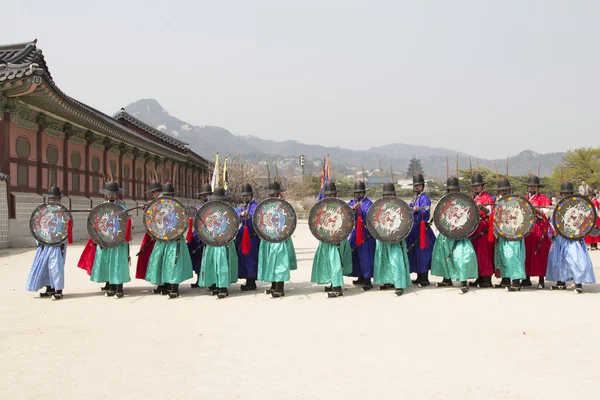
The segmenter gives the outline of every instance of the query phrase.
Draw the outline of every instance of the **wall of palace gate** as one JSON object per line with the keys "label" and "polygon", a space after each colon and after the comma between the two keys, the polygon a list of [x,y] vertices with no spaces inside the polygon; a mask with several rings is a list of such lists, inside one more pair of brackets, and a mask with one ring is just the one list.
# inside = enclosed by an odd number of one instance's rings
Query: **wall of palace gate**
{"label": "wall of palace gate", "polygon": [[9,233],[8,214],[7,191],[7,182],[0,180],[0,248],[4,248],[9,246]]}

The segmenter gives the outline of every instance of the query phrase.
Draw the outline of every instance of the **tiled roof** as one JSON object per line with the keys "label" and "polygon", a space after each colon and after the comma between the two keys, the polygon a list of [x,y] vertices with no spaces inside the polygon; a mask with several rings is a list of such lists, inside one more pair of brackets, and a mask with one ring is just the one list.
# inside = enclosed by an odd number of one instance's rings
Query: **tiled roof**
{"label": "tiled roof", "polygon": [[154,128],[126,112],[123,107],[120,111],[113,116],[116,120],[123,120],[127,121],[131,123],[142,130],[150,134],[179,148],[184,149],[188,148],[189,144],[179,140]]}

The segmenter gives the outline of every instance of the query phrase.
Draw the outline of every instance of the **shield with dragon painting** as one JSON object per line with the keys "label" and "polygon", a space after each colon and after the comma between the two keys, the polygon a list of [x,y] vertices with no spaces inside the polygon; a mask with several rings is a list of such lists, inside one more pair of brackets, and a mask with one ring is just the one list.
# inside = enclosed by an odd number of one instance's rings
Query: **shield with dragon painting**
{"label": "shield with dragon painting", "polygon": [[309,227],[313,236],[322,242],[330,244],[337,244],[348,238],[354,226],[354,213],[350,206],[345,202],[336,198],[325,198],[314,205],[311,210],[309,216]]}
{"label": "shield with dragon painting", "polygon": [[403,240],[411,231],[414,221],[413,213],[406,202],[399,198],[395,197],[384,197],[375,201],[371,206],[366,216],[367,227],[372,236],[379,241],[386,243],[397,243]]}
{"label": "shield with dragon painting", "polygon": [[297,222],[296,214],[292,206],[285,200],[278,198],[268,198],[260,203],[255,210],[253,216],[253,221],[254,230],[260,238],[266,241],[275,243],[282,242],[290,238],[296,228]]}
{"label": "shield with dragon painting", "polygon": [[593,204],[586,196],[572,195],[563,198],[558,202],[552,216],[552,223],[557,232],[564,238],[570,240],[578,240],[582,239],[590,233],[596,224],[596,212]]}
{"label": "shield with dragon painting", "polygon": [[124,208],[117,204],[112,202],[106,202],[98,205],[91,210],[88,216],[87,227],[88,233],[91,239],[99,246],[109,248],[118,246],[125,241],[126,231],[126,227],[128,215]]}
{"label": "shield with dragon painting", "polygon": [[507,195],[497,201],[494,212],[494,230],[498,237],[513,241],[522,239],[530,233],[536,221],[535,212],[530,202],[525,197],[514,195]]}
{"label": "shield with dragon painting", "polygon": [[215,200],[206,203],[200,207],[196,214],[194,221],[194,228],[201,241],[212,246],[225,246],[236,237],[240,224],[240,220],[235,209],[229,204],[223,201]]}
{"label": "shield with dragon painting", "polygon": [[37,207],[32,214],[29,222],[30,230],[34,238],[39,242],[46,245],[59,245],[65,242],[68,237],[68,221],[72,220],[72,216],[68,209],[62,204],[58,202],[47,202]]}
{"label": "shield with dragon painting", "polygon": [[184,205],[178,200],[172,197],[160,197],[151,201],[146,207],[143,220],[146,230],[150,236],[159,241],[169,242],[178,240],[184,234],[188,227],[187,219],[188,213]]}
{"label": "shield with dragon painting", "polygon": [[436,227],[441,234],[451,239],[459,240],[467,238],[476,230],[480,220],[478,206],[472,198],[462,193],[449,193],[441,198],[435,208],[433,220]]}

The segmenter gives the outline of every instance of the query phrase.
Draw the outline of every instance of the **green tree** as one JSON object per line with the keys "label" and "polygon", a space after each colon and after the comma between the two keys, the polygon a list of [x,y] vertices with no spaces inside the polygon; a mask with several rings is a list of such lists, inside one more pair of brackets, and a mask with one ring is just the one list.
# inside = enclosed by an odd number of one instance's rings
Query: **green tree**
{"label": "green tree", "polygon": [[558,188],[563,181],[569,180],[574,183],[576,190],[583,179],[591,187],[597,189],[600,187],[600,148],[596,147],[590,147],[588,148],[580,148],[568,151],[559,164],[554,168],[551,180],[554,187]]}

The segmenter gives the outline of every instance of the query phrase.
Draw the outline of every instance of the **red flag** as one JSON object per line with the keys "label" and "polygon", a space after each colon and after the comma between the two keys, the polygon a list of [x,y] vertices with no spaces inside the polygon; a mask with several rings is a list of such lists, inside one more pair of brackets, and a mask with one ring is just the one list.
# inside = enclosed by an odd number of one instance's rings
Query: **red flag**
{"label": "red flag", "polygon": [[131,238],[132,234],[131,232],[132,230],[132,221],[130,217],[129,216],[127,221],[126,228],[125,242],[130,242],[132,237]]}
{"label": "red flag", "polygon": [[494,219],[495,215],[494,212],[491,212],[489,220],[488,231],[488,242],[492,243],[495,241],[494,234]]}
{"label": "red flag", "polygon": [[193,237],[193,218],[189,218],[188,223],[188,229],[186,237],[186,241],[187,243],[191,242],[191,241]]}
{"label": "red flag", "polygon": [[241,246],[242,254],[246,255],[250,253],[251,246],[250,242],[250,238],[248,226],[246,225],[244,226],[242,242]]}
{"label": "red flag", "polygon": [[357,219],[356,230],[356,244],[357,246],[361,246],[364,242],[363,222],[362,213],[361,214],[359,209],[359,215]]}
{"label": "red flag", "polygon": [[72,219],[69,219],[67,225],[68,232],[67,234],[68,244],[72,244],[73,243],[72,228]]}
{"label": "red flag", "polygon": [[424,220],[422,220],[420,224],[420,250],[425,249],[426,245],[426,228]]}

